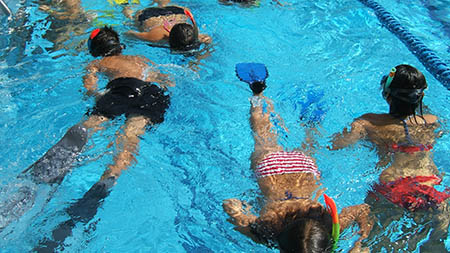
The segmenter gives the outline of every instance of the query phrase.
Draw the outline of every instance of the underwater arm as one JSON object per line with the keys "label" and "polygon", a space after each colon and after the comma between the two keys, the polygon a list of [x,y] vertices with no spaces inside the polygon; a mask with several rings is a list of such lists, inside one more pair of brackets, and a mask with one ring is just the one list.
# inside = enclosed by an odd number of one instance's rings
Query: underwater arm
{"label": "underwater arm", "polygon": [[365,121],[364,121],[360,119],[354,121],[351,125],[351,129],[349,132],[347,128],[344,128],[343,132],[341,133],[336,134],[333,136],[332,145],[330,148],[332,150],[337,150],[346,147],[355,143],[366,136],[366,131],[364,125]]}
{"label": "underwater arm", "polygon": [[134,11],[131,9],[129,5],[121,5],[123,6],[122,13],[125,17],[129,19],[133,19]]}
{"label": "underwater arm", "polygon": [[196,54],[195,60],[189,62],[188,65],[193,71],[197,71],[200,69],[200,65],[204,65],[201,62],[202,60],[207,58],[210,57],[212,52],[214,52],[214,47],[213,49],[212,44],[208,44]]}
{"label": "underwater arm", "polygon": [[145,81],[150,82],[158,83],[160,87],[164,88],[162,89],[167,89],[167,87],[174,87],[175,85],[174,81],[172,79],[169,74],[166,74],[162,73],[157,69],[151,66],[156,64],[150,60],[146,57],[140,56],[141,59],[143,64],[145,64],[149,65],[145,71]]}
{"label": "underwater arm", "polygon": [[69,12],[65,11],[62,12],[58,11],[52,10],[50,6],[46,5],[41,5],[39,8],[40,10],[45,12],[51,16],[52,16],[60,20],[70,19],[71,18],[73,14]]}
{"label": "underwater arm", "polygon": [[97,94],[97,85],[98,79],[97,74],[99,71],[99,69],[97,65],[97,61],[95,61],[88,65],[86,69],[87,73],[83,76],[83,81],[84,87],[87,89],[86,93],[88,96],[92,96]]}
{"label": "underwater arm", "polygon": [[[246,203],[241,201],[237,199],[225,199],[222,205],[224,210],[230,217],[229,222],[236,226],[234,229],[244,235],[248,237],[257,243],[261,243],[255,235],[251,232],[250,225],[256,221],[257,217],[250,212],[251,206]],[[245,207],[244,209],[243,204]]]}
{"label": "underwater arm", "polygon": [[145,32],[139,32],[133,31],[131,30],[126,32],[126,35],[142,40],[150,42],[159,42],[169,37],[169,33],[162,27],[157,27]]}
{"label": "underwater arm", "polygon": [[361,241],[367,238],[369,234],[372,229],[374,223],[370,216],[370,206],[366,204],[362,204],[360,205],[352,206],[343,208],[339,216],[341,228],[341,232],[342,231],[351,225],[355,222],[357,223],[360,229],[359,231],[360,237],[355,244],[353,250],[361,249]]}
{"label": "underwater arm", "polygon": [[[237,199],[227,199],[225,200],[224,200],[222,205],[224,210],[230,217],[229,221],[233,224],[238,227],[246,227],[250,225],[248,224],[254,223],[257,218],[257,217],[250,212],[251,206],[248,205],[248,204]],[[245,205],[245,210],[244,208]]]}
{"label": "underwater arm", "polygon": [[284,4],[277,0],[273,0],[273,2],[274,2],[280,6],[284,6]]}
{"label": "underwater arm", "polygon": [[56,18],[61,20],[70,19],[75,19],[79,17],[83,12],[83,10],[81,6],[80,0],[64,0],[66,1],[62,1],[63,7],[64,5],[63,11],[57,11],[53,10],[51,6],[43,4],[39,6],[39,10],[46,12],[50,15]]}
{"label": "underwater arm", "polygon": [[209,44],[212,42],[212,38],[209,35],[205,34],[200,34],[199,33],[198,38],[201,43]]}

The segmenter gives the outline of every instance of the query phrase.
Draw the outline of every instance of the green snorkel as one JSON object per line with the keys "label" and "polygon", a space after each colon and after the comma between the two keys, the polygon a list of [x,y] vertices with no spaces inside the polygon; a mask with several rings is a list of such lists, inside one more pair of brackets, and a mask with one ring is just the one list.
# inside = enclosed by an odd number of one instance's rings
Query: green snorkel
{"label": "green snorkel", "polygon": [[333,242],[332,251],[336,250],[339,238],[340,232],[340,228],[339,219],[336,206],[334,200],[325,194],[323,194],[327,208],[328,211],[332,217],[332,236]]}
{"label": "green snorkel", "polygon": [[391,84],[396,72],[396,68],[394,68],[396,67],[392,68],[388,76],[384,86],[385,89],[389,89],[390,84]]}
{"label": "green snorkel", "polygon": [[384,76],[381,83],[382,87],[382,94],[385,100],[387,97],[390,93],[390,88],[389,88],[392,82],[396,72],[396,67],[392,68],[389,74]]}

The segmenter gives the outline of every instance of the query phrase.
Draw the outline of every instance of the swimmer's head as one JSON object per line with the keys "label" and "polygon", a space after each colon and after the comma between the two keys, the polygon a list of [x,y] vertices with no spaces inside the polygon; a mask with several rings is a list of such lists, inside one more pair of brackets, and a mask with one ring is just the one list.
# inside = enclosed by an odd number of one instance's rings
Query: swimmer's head
{"label": "swimmer's head", "polygon": [[416,109],[422,104],[422,100],[424,96],[424,91],[427,87],[427,83],[424,75],[417,69],[409,65],[402,64],[395,67],[395,71],[391,71],[390,76],[388,74],[382,78],[381,83],[383,91],[382,92],[384,98],[389,101],[391,113],[400,116],[405,116],[415,114]]}
{"label": "swimmer's head", "polygon": [[[319,207],[312,207],[306,212],[303,211],[287,212],[284,217],[280,217],[267,219],[264,217],[257,218],[257,223],[251,226],[251,231],[260,241],[264,242],[271,247],[278,247],[281,252],[308,252],[315,253],[332,252],[334,241],[332,237],[332,219],[330,214],[321,206]],[[282,220],[275,221],[280,218]]]}
{"label": "swimmer's head", "polygon": [[189,24],[185,23],[180,23],[175,25],[174,25],[170,31],[169,38],[169,44],[171,49],[179,51],[187,51],[197,49],[200,45],[198,38],[198,28],[194,25]]}
{"label": "swimmer's head", "polygon": [[121,53],[124,47],[120,42],[119,36],[117,32],[116,32],[110,27],[105,26],[105,27],[96,29],[92,31],[88,41],[89,52],[90,52],[92,56],[96,57],[100,56],[102,57],[118,55]]}

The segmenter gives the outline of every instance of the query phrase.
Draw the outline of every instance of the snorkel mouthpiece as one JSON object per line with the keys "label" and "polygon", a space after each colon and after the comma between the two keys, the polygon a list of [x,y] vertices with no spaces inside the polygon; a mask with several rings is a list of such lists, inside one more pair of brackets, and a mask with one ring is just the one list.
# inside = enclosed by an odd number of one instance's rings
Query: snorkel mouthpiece
{"label": "snorkel mouthpiece", "polygon": [[333,243],[332,250],[334,250],[337,248],[337,244],[339,239],[340,232],[340,228],[339,219],[336,206],[334,200],[325,194],[323,194],[327,208],[327,210],[330,214],[332,217],[332,235]]}

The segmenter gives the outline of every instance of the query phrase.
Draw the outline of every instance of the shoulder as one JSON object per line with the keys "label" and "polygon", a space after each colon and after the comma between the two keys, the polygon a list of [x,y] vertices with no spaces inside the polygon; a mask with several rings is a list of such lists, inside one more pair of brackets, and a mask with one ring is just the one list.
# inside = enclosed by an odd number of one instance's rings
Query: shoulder
{"label": "shoulder", "polygon": [[132,61],[138,63],[147,63],[147,62],[151,63],[151,61],[147,58],[143,56],[137,55],[124,55],[124,56],[123,60]]}
{"label": "shoulder", "polygon": [[438,121],[438,117],[434,115],[430,114],[426,114],[424,115],[423,116],[424,120],[425,118],[426,123],[431,124],[437,123]]}
{"label": "shoulder", "polygon": [[382,114],[372,113],[368,113],[363,115],[362,115],[355,120],[357,120],[361,121],[370,122],[378,120],[386,120],[392,118],[388,115],[390,114]]}
{"label": "shoulder", "polygon": [[351,124],[352,130],[361,129],[362,129],[366,127],[371,124],[372,120],[372,119],[376,118],[376,115],[374,114],[365,114],[355,119],[354,120]]}
{"label": "shoulder", "polygon": [[88,69],[89,70],[98,68],[101,63],[101,60],[103,59],[97,59],[92,61],[87,65],[86,69]]}
{"label": "shoulder", "polygon": [[354,121],[357,122],[366,126],[383,126],[392,124],[398,121],[390,115],[385,113],[381,114],[372,113],[368,113],[361,116]]}

